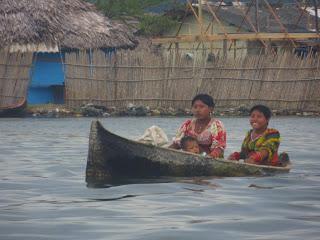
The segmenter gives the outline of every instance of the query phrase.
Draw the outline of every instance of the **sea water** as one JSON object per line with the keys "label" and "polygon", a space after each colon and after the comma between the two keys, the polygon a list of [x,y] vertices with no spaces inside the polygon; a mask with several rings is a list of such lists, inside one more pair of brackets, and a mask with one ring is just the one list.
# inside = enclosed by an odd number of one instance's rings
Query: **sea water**
{"label": "sea water", "polygon": [[[26,118],[20,119],[0,119],[0,240],[19,239],[23,240],[50,239],[212,239],[273,239],[320,239],[320,152],[319,148],[320,118],[286,117],[273,117],[270,126],[278,129],[281,133],[282,142],[279,150],[288,152],[294,165],[290,173],[263,177],[235,177],[196,179],[191,178],[168,182],[137,182],[133,184],[117,185],[105,188],[88,188],[85,181],[85,172],[88,147],[88,140],[91,118],[41,119]],[[177,128],[186,118],[122,118],[101,118],[103,126],[119,135],[133,139],[141,136],[146,128],[157,124],[172,138]],[[240,149],[241,142],[249,128],[248,118],[221,118],[227,130],[227,145],[226,155]]]}

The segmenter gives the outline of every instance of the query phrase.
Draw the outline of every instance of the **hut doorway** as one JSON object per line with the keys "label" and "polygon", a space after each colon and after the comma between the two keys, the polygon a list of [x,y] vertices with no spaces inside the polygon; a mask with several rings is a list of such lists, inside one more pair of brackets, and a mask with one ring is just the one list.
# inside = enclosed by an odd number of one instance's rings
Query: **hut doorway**
{"label": "hut doorway", "polygon": [[34,57],[33,66],[33,70],[31,74],[31,81],[28,93],[28,104],[45,104],[49,103],[58,104],[64,104],[64,75],[62,61],[64,54],[58,53],[35,53]]}

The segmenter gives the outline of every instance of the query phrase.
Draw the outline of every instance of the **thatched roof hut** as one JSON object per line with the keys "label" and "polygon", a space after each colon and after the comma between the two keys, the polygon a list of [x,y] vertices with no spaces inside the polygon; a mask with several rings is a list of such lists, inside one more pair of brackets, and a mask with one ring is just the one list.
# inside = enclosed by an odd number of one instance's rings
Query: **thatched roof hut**
{"label": "thatched roof hut", "polygon": [[129,30],[123,25],[112,21],[97,11],[94,5],[80,0],[0,0],[0,48],[5,48],[18,49],[26,51],[55,51],[59,48],[85,49],[96,48],[133,48],[137,45],[137,41]]}

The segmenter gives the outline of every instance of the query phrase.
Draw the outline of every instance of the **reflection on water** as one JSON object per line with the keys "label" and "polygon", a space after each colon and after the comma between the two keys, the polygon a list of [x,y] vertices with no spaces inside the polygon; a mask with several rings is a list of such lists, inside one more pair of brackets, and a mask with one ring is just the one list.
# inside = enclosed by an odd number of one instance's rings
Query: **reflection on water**
{"label": "reflection on water", "polygon": [[103,198],[97,199],[93,199],[91,200],[98,201],[114,201],[122,199],[135,197],[138,195],[126,195],[122,196],[114,198],[105,198],[101,199]]}
{"label": "reflection on water", "polygon": [[[271,126],[280,130],[282,139],[281,150],[288,152],[293,162],[293,168],[289,174],[260,177],[226,178],[159,179],[120,181],[105,185],[87,187],[85,181],[85,172],[89,130],[91,119],[0,119],[0,192],[0,239],[161,239],[293,239],[319,239],[320,215],[320,194],[319,131],[320,118],[307,118],[284,117],[272,119]],[[184,118],[109,118],[101,120],[105,127],[114,132],[125,137],[134,138],[139,137],[149,125],[159,125],[171,137]],[[233,151],[238,150],[245,133],[249,129],[248,118],[221,118],[228,131],[228,147],[226,155]]]}

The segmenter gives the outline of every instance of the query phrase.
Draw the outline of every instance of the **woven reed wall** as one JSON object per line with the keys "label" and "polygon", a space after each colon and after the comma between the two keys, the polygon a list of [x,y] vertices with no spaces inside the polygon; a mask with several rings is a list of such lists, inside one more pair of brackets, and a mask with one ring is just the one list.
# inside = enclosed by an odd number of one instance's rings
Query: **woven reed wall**
{"label": "woven reed wall", "polygon": [[234,59],[228,59],[216,57],[213,61],[207,61],[207,54],[203,51],[193,52],[192,58],[188,58],[185,54],[173,51],[158,55],[147,52],[118,52],[116,56],[111,57],[100,51],[94,51],[91,58],[84,52],[67,54],[65,64],[66,104],[73,108],[89,102],[100,105],[122,107],[130,103],[145,105],[152,107],[170,107],[181,108],[190,107],[191,99],[198,93],[210,93],[216,101],[218,107],[225,108],[238,107],[242,105],[249,107],[257,103],[263,103],[274,109],[282,110],[286,109],[291,110],[320,111],[320,63],[319,56],[308,56],[303,59],[288,51],[280,52],[276,55],[272,54],[263,54],[252,56],[238,56]]}
{"label": "woven reed wall", "polygon": [[20,53],[9,53],[6,51],[0,51],[0,107],[4,107],[10,105],[16,104],[21,100],[26,97],[30,79],[30,71],[32,64],[33,53],[27,53],[24,54]]}

